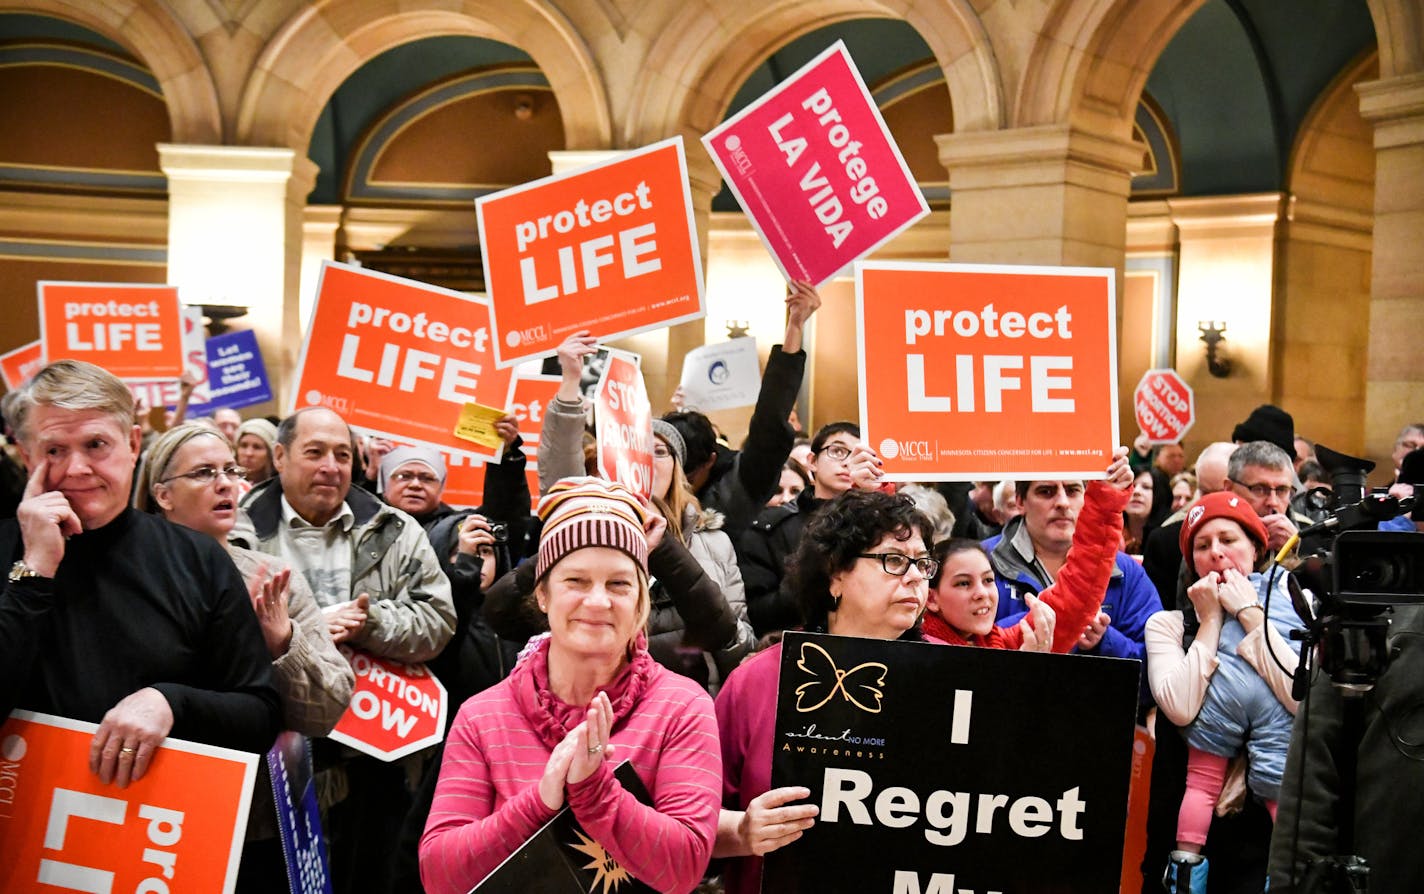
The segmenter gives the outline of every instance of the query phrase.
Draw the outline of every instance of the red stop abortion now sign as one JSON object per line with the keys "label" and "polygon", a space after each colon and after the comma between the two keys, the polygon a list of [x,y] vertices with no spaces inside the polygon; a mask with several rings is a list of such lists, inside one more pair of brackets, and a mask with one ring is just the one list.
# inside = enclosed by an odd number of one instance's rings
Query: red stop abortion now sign
{"label": "red stop abortion now sign", "polygon": [[391,761],[436,744],[443,739],[448,703],[445,687],[421,664],[408,665],[342,646],[337,646],[354,670],[356,683],[350,705],[330,734],[330,738],[383,761]]}
{"label": "red stop abortion now sign", "polygon": [[1193,390],[1174,369],[1154,369],[1145,373],[1134,393],[1135,416],[1138,425],[1151,444],[1175,443],[1180,441],[1195,421]]}

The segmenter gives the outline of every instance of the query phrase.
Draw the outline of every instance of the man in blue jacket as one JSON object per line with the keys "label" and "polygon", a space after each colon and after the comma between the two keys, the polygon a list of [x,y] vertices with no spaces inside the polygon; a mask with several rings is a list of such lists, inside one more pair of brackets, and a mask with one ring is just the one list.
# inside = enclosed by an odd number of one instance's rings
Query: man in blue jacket
{"label": "man in blue jacket", "polygon": [[[997,624],[1010,627],[1027,611],[1023,598],[1026,593],[1037,593],[1054,581],[1066,558],[1084,501],[1084,482],[1070,481],[1018,481],[1014,495],[1021,514],[1010,520],[1001,534],[983,541],[994,568],[999,595]],[[1148,616],[1163,609],[1155,588],[1136,561],[1119,550],[1098,617],[1079,636],[1078,653],[1145,660],[1143,633]]]}

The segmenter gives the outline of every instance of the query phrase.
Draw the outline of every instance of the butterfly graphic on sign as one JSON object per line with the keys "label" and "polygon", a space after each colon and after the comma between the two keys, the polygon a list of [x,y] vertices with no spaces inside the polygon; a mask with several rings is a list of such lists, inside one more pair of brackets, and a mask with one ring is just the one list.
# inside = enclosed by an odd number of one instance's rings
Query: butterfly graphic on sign
{"label": "butterfly graphic on sign", "polygon": [[888,669],[885,664],[878,662],[866,662],[845,671],[839,669],[830,655],[820,645],[804,641],[796,667],[813,677],[796,688],[796,711],[803,713],[814,711],[828,704],[838,693],[848,702],[869,713],[881,713],[883,690]]}

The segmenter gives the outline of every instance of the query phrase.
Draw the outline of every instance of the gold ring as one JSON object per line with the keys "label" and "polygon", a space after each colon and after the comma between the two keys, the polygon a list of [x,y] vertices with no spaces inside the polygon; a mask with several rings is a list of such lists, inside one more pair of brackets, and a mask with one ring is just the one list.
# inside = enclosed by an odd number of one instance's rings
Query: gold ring
{"label": "gold ring", "polygon": [[120,748],[121,754],[136,754],[136,749],[129,747],[125,746]]}

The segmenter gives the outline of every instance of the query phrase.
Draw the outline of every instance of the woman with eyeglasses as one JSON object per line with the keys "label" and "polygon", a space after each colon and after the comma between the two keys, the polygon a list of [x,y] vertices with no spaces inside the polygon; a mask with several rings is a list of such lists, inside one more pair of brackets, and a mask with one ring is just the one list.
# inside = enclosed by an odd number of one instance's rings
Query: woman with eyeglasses
{"label": "woman with eyeglasses", "polygon": [[927,639],[948,644],[1067,653],[1077,644],[1081,632],[1096,618],[1114,568],[1122,531],[1123,512],[1134,483],[1125,447],[1119,447],[1107,472],[1106,481],[1089,481],[1066,561],[1053,583],[1039,594],[1025,596],[1031,611],[1018,624],[1005,628],[995,624],[999,596],[989,555],[978,541],[960,538],[937,544],[933,553],[940,566],[930,580],[923,630]]}
{"label": "woman with eyeglasses", "polygon": [[[322,614],[302,575],[296,574],[280,559],[229,545],[226,539],[236,520],[239,484],[246,478],[246,470],[236,464],[232,447],[216,428],[186,422],[158,436],[146,454],[134,494],[135,507],[210,536],[224,545],[247,583],[263,638],[273,659],[273,672],[282,701],[285,727],[314,738],[327,735],[345,711],[354,689],[354,673],[333,642]],[[286,887],[287,880],[266,761],[260,766],[237,885],[237,891],[263,891]]]}
{"label": "woman with eyeglasses", "polygon": [[[917,624],[925,608],[928,582],[939,565],[929,552],[932,524],[907,497],[852,489],[831,501],[808,521],[792,562],[789,589],[795,594],[808,630],[887,640],[922,640]],[[723,755],[723,807],[719,819],[714,857],[730,858],[723,877],[727,894],[753,894],[760,889],[761,857],[796,840],[814,822],[816,806],[796,803],[811,795],[804,787],[769,788],[781,647],[779,643],[749,658],[730,676],[715,700]]]}

